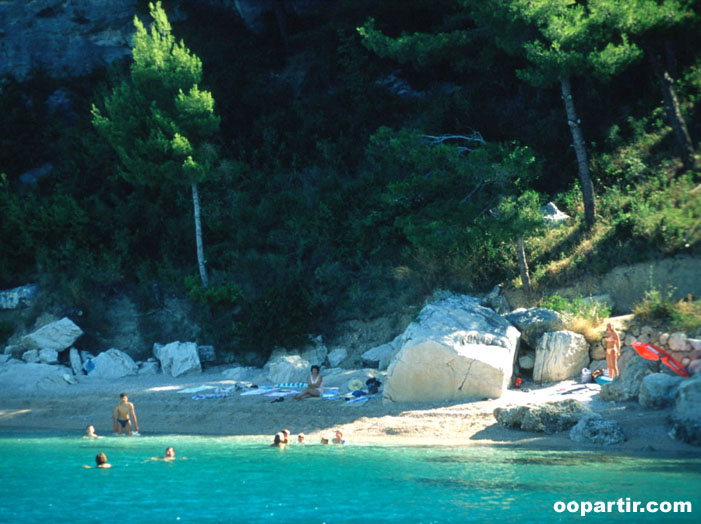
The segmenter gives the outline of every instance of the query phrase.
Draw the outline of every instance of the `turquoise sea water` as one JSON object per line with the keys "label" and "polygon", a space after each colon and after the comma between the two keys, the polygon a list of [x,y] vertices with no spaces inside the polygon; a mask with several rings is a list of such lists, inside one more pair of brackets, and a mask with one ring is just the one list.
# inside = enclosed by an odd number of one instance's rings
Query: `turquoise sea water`
{"label": "turquoise sea water", "polygon": [[[701,457],[641,457],[582,452],[552,452],[480,447],[463,448],[291,445],[286,451],[268,447],[266,442],[220,437],[108,437],[96,441],[74,437],[0,435],[0,522],[42,522],[213,523],[246,522],[308,523],[441,522],[449,523],[509,521],[519,523],[582,522],[699,522],[701,513]],[[556,501],[605,501],[628,497],[632,501],[691,501],[693,513],[619,513],[587,514],[557,513],[553,508]],[[188,460],[143,462],[149,457],[161,455],[169,444]],[[103,450],[113,466],[110,470],[82,469],[83,464],[94,465],[95,454]]]}

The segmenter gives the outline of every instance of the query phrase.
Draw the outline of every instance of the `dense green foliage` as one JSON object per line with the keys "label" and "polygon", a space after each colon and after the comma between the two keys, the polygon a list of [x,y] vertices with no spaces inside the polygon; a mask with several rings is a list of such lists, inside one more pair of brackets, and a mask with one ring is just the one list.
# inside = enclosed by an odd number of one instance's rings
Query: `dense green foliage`
{"label": "dense green foliage", "polygon": [[[700,170],[685,166],[652,65],[641,56],[653,48],[671,79],[696,152],[701,134],[701,28],[697,4],[675,0],[635,0],[638,10],[630,11],[626,2],[527,1],[499,2],[513,11],[480,13],[477,7],[493,3],[462,0],[337,0],[303,13],[288,13],[286,33],[274,22],[259,36],[252,35],[233,11],[187,3],[174,28],[153,33],[146,25],[137,26],[133,59],[80,79],[62,82],[37,75],[22,83],[7,78],[0,83],[0,174],[0,288],[40,278],[59,284],[78,308],[89,311],[96,296],[139,285],[145,298],[155,282],[170,295],[189,296],[198,306],[206,338],[223,348],[267,351],[275,345],[298,344],[309,333],[331,333],[341,320],[368,319],[416,304],[436,287],[483,290],[498,282],[519,282],[515,239],[523,235],[533,278],[541,286],[626,263],[672,254],[698,253],[701,246]],[[578,79],[572,83],[597,204],[597,222],[587,231],[570,130],[556,79],[563,68]],[[197,285],[190,181],[199,183],[205,252],[212,285],[206,290]],[[574,219],[557,230],[543,230],[536,211],[547,197]],[[22,181],[21,174],[49,162],[52,168],[35,182]],[[46,103],[58,88],[71,100],[68,108]],[[520,28],[507,42],[503,39],[514,23]],[[189,66],[168,71],[171,59]]]}

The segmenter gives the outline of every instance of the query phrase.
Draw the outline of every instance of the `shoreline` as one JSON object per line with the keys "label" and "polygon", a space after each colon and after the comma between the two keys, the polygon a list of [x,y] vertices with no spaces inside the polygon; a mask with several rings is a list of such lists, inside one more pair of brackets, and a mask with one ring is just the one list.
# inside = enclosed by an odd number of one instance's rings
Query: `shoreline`
{"label": "shoreline", "polygon": [[[598,452],[658,456],[662,454],[701,455],[701,448],[669,438],[668,410],[645,410],[635,402],[613,403],[599,401],[596,385],[581,389],[582,385],[572,380],[541,386],[523,384],[531,390],[507,390],[501,398],[468,402],[384,405],[379,395],[362,405],[349,405],[340,400],[314,399],[295,401],[290,398],[276,403],[263,395],[242,396],[237,392],[222,398],[193,400],[191,394],[181,394],[178,390],[205,385],[228,387],[235,383],[222,375],[222,368],[213,368],[201,374],[175,378],[163,375],[125,377],[116,381],[79,377],[77,385],[52,385],[41,390],[27,391],[16,385],[0,384],[0,433],[26,433],[33,432],[82,435],[86,425],[93,424],[98,434],[111,439],[111,415],[121,392],[126,392],[134,404],[142,436],[167,436],[235,437],[269,443],[276,432],[283,428],[290,428],[293,437],[303,431],[312,445],[340,428],[349,444],[383,446],[496,447],[547,451]],[[572,442],[567,431],[552,434],[527,432],[498,425],[492,413],[496,407],[540,404],[572,398],[607,418],[619,421],[628,440],[618,445],[605,446]]]}

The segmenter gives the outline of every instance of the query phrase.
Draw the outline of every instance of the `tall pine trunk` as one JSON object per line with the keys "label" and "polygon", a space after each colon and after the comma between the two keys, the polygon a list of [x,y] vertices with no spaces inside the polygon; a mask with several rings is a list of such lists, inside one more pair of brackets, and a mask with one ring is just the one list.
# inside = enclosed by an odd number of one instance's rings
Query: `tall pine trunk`
{"label": "tall pine trunk", "polygon": [[683,164],[686,169],[693,169],[695,162],[693,144],[689,132],[682,114],[674,86],[674,81],[668,70],[659,59],[654,49],[650,46],[646,46],[645,51],[651,64],[653,71],[659,83],[662,93],[668,121],[672,128],[679,148],[681,157]]}
{"label": "tall pine trunk", "polygon": [[523,236],[519,236],[517,240],[517,255],[520,274],[522,285],[527,294],[530,295],[531,293],[531,283],[530,279],[529,272],[525,250]]}
{"label": "tall pine trunk", "polygon": [[570,80],[569,76],[564,75],[560,78],[561,90],[570,129],[578,165],[578,173],[582,192],[585,215],[585,220],[587,229],[591,229],[594,223],[596,214],[595,201],[593,185],[589,168],[585,142],[581,130],[572,97]]}
{"label": "tall pine trunk", "polygon": [[193,209],[195,225],[196,246],[199,271],[203,288],[208,288],[208,279],[206,267],[206,261],[204,255],[200,211],[200,203],[197,184],[193,181],[191,184],[193,201]]}

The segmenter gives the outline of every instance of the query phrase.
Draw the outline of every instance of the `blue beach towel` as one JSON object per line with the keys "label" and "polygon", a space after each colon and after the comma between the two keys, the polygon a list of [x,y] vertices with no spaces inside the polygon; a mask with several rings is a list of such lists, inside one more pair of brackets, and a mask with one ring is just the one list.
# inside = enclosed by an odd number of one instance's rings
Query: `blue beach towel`
{"label": "blue beach towel", "polygon": [[298,382],[296,383],[283,383],[277,384],[276,383],[275,388],[281,389],[283,388],[300,389],[306,388],[307,384],[307,383],[302,382]]}

